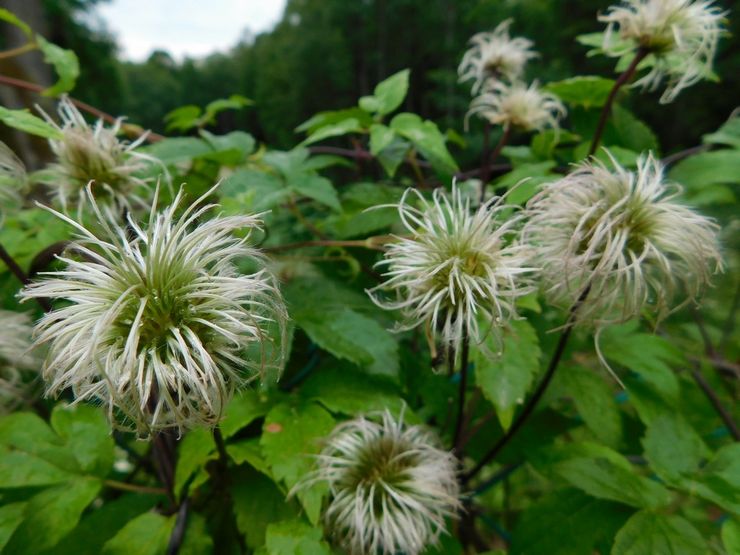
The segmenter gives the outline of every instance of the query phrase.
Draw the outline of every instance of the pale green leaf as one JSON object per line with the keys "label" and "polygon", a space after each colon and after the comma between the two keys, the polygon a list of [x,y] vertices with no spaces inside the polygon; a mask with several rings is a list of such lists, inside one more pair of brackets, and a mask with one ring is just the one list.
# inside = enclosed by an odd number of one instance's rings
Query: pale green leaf
{"label": "pale green leaf", "polygon": [[553,93],[563,101],[570,104],[581,106],[585,108],[598,107],[603,106],[606,102],[608,96],[615,83],[614,80],[596,76],[578,76],[556,82],[549,83],[543,87],[543,90]]}
{"label": "pale green leaf", "polygon": [[72,50],[64,49],[54,44],[47,41],[38,34],[36,40],[44,56],[44,61],[53,66],[57,75],[58,79],[56,83],[41,93],[47,96],[57,96],[73,89],[80,72],[79,62],[77,56]]}
{"label": "pale green leaf", "polygon": [[394,131],[385,125],[377,124],[373,124],[370,129],[370,151],[375,157],[383,150],[391,144],[395,136]]}
{"label": "pale green leaf", "polygon": [[52,125],[30,113],[30,111],[25,109],[17,110],[13,110],[0,106],[0,120],[8,126],[33,135],[49,139],[60,139],[64,136],[61,131]]}
{"label": "pale green leaf", "polygon": [[706,555],[709,551],[708,547],[701,535],[687,520],[677,515],[665,515],[643,510],[633,515],[616,535],[611,555],[654,555],[658,554],[673,555]]}
{"label": "pale green leaf", "polygon": [[314,528],[299,520],[291,520],[271,524],[267,527],[265,544],[269,555],[331,555],[331,551],[327,543],[322,540],[322,529]]}
{"label": "pale green leaf", "polygon": [[668,412],[654,419],[648,424],[646,434],[642,441],[646,457],[652,467],[660,477],[669,482],[674,482],[682,476],[690,475],[697,471],[702,460],[710,454],[709,449],[698,434],[680,413]]}
{"label": "pale green leaf", "polygon": [[15,26],[21,30],[29,39],[32,38],[32,31],[28,24],[27,24],[10,11],[4,8],[0,8],[0,20]]}
{"label": "pale green leaf", "polygon": [[69,447],[78,461],[82,471],[102,478],[106,477],[112,468],[114,460],[114,443],[110,430],[110,424],[101,408],[88,405],[78,404],[73,406],[60,404],[55,407],[52,413],[51,422],[53,428]]}
{"label": "pale green leaf", "polygon": [[614,398],[614,392],[602,376],[591,370],[578,367],[563,368],[558,376],[565,389],[566,394],[572,398],[578,412],[586,425],[597,438],[606,444],[614,447],[618,445],[622,437],[622,423],[618,407]]}
{"label": "pale green leaf", "polygon": [[389,125],[396,133],[409,140],[424,157],[431,163],[435,170],[444,174],[452,174],[458,170],[457,164],[450,154],[445,143],[445,138],[434,122],[427,120],[422,120],[418,115],[410,113],[402,113],[395,116]]}
{"label": "pale green leaf", "polygon": [[168,517],[152,512],[147,512],[130,521],[112,538],[105,543],[102,551],[102,555],[159,555],[165,552],[168,544],[172,529],[175,523],[175,516]]}
{"label": "pale green leaf", "polygon": [[341,207],[336,190],[329,180],[321,176],[313,174],[305,173],[292,179],[289,184],[292,189],[301,195],[308,197],[329,207],[338,212],[341,211]]}

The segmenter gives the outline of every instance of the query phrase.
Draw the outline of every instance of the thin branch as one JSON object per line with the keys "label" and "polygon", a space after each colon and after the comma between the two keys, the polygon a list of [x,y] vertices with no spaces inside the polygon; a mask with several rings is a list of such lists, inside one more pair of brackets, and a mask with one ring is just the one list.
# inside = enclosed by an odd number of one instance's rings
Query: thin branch
{"label": "thin branch", "polygon": [[167,555],[175,555],[179,552],[183,542],[187,526],[189,506],[189,499],[186,497],[180,505],[177,515],[175,525],[171,533],[166,552]]}
{"label": "thin branch", "polygon": [[679,151],[675,153],[665,157],[661,160],[662,164],[666,166],[670,165],[698,153],[704,152],[710,150],[710,145],[699,145],[683,150]]}
{"label": "thin branch", "polygon": [[114,480],[104,480],[103,484],[110,488],[125,491],[150,494],[163,495],[167,495],[167,491],[165,488],[161,488],[138,485]]}
{"label": "thin branch", "polygon": [[649,50],[641,47],[637,51],[632,61],[629,66],[619,77],[616,81],[609,94],[602,110],[592,141],[588,154],[589,157],[595,153],[600,143],[609,116],[618,91],[624,85],[632,78],[640,62],[649,54]]}
{"label": "thin branch", "polygon": [[735,441],[740,441],[740,430],[730,414],[722,404],[718,396],[704,376],[697,368],[691,368],[691,374],[697,384],[702,390],[728,429]]}
{"label": "thin branch", "polygon": [[488,158],[484,152],[484,161],[481,168],[481,185],[480,204],[484,203],[486,190],[490,177],[490,166],[496,161],[504,146],[508,143],[510,136],[512,127],[510,125],[506,125],[502,135],[493,151]]}
{"label": "thin branch", "polygon": [[740,281],[739,281],[736,288],[734,297],[723,328],[721,338],[719,343],[718,350],[720,353],[724,353],[734,330],[737,311],[740,306]]}
{"label": "thin branch", "polygon": [[563,355],[577,317],[578,312],[590,291],[590,286],[587,286],[571,308],[557,345],[549,363],[546,373],[527,404],[509,429],[472,469],[462,476],[462,483],[466,484],[486,465],[494,459],[516,434],[534,410],[551,381]]}
{"label": "thin branch", "polygon": [[456,425],[453,438],[453,448],[457,454],[458,458],[462,459],[462,449],[460,444],[465,414],[465,406],[469,360],[469,337],[465,331],[462,340],[460,371],[460,379],[457,412]]}
{"label": "thin branch", "polygon": [[388,235],[371,237],[363,240],[323,240],[305,241],[292,243],[270,247],[265,247],[261,249],[265,252],[278,252],[309,247],[352,247],[383,251],[383,245],[396,240],[395,237]]}
{"label": "thin branch", "polygon": [[33,42],[30,42],[20,46],[10,49],[4,51],[0,51],[0,59],[5,59],[17,56],[36,49],[37,45]]}
{"label": "thin branch", "polygon": [[[69,97],[71,103],[81,110],[112,124],[117,122],[118,118],[100,110],[91,105],[79,100]],[[46,88],[24,80],[11,77],[0,75],[0,84],[2,84],[30,91],[39,94],[43,92]],[[125,124],[121,127],[125,132],[139,137],[146,134],[146,140],[151,143],[157,142],[164,139],[164,136],[151,131],[147,131],[138,126],[130,124]]]}
{"label": "thin branch", "polygon": [[[24,286],[30,283],[30,280],[26,274],[4,247],[0,243],[0,260],[2,260],[11,272]],[[36,297],[36,300],[44,312],[50,312],[52,309],[51,305],[48,299],[40,297]]]}

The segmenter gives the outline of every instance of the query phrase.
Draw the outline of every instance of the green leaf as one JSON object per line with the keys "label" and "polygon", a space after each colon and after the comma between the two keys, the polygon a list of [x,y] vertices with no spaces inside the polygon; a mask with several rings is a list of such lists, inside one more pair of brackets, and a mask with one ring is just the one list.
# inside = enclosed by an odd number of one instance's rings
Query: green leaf
{"label": "green leaf", "polygon": [[33,497],[26,506],[23,523],[18,527],[5,548],[5,552],[16,554],[36,554],[55,545],[76,526],[84,509],[97,497],[102,485],[99,480],[79,478],[62,485],[47,489]]}
{"label": "green leaf", "polygon": [[388,114],[396,110],[400,106],[407,94],[409,83],[409,70],[405,69],[387,78],[376,86],[373,95],[362,97],[359,101],[360,108],[369,112],[376,113],[381,116]]}
{"label": "green leaf", "polygon": [[233,94],[228,98],[215,100],[206,105],[205,110],[203,115],[198,123],[200,126],[210,124],[214,124],[216,121],[216,115],[221,112],[227,110],[236,110],[255,104],[252,100],[241,95]]}
{"label": "green leaf", "polygon": [[583,419],[586,425],[600,441],[613,447],[618,445],[622,437],[622,423],[618,407],[614,398],[614,393],[603,377],[590,370],[578,367],[563,369],[558,376],[568,395],[572,397],[578,413]]}
{"label": "green leaf", "polygon": [[716,132],[709,134],[703,136],[703,143],[708,144],[718,144],[725,145],[740,149],[740,115],[734,115],[727,120]]}
{"label": "green leaf", "polygon": [[[507,430],[510,425],[516,405],[522,404],[539,370],[540,347],[536,331],[526,320],[516,320],[510,323],[510,329],[505,331],[502,345],[497,344],[497,337],[491,332],[483,347],[475,350],[473,357],[476,370],[476,381],[486,398],[491,401],[503,428]],[[495,355],[502,348],[500,357]]]}
{"label": "green leaf", "polygon": [[105,543],[102,551],[102,555],[158,555],[165,553],[175,521],[175,516],[168,517],[152,512],[147,512],[130,521],[112,538]]}
{"label": "green leaf", "polygon": [[365,374],[353,368],[339,368],[331,366],[330,367],[317,369],[302,386],[300,392],[303,398],[314,400],[319,402],[332,412],[345,414],[350,416],[386,409],[397,415],[404,405],[397,388],[393,383],[386,379]]}
{"label": "green leaf", "polygon": [[393,142],[395,135],[394,131],[385,125],[377,124],[373,124],[370,129],[370,152],[375,156],[376,156]]}
{"label": "green leaf", "polygon": [[222,156],[224,165],[237,165],[246,161],[247,156],[253,152],[255,147],[256,142],[254,138],[251,134],[241,131],[234,131],[224,135],[215,135],[205,130],[201,130],[200,134],[215,151],[224,155],[232,155],[230,156]]}
{"label": "green leaf", "polygon": [[358,119],[354,118],[349,118],[339,122],[326,125],[315,130],[301,144],[305,146],[333,137],[342,136],[351,133],[358,133],[363,131],[363,128]]}
{"label": "green leaf", "polygon": [[52,125],[30,113],[28,109],[17,110],[13,110],[0,106],[0,120],[8,126],[33,135],[49,139],[60,139],[64,136],[61,131]]}
{"label": "green leaf", "polygon": [[727,149],[700,153],[685,159],[676,164],[669,172],[668,178],[685,186],[690,190],[694,191],[718,184],[735,184],[740,183],[740,149]]}
{"label": "green leaf", "polygon": [[595,497],[620,502],[639,508],[655,508],[667,505],[671,499],[671,495],[665,488],[655,481],[645,478],[628,469],[605,458],[572,458],[558,463],[555,471],[574,486]]}
{"label": "green leaf", "polygon": [[240,531],[245,534],[247,546],[254,549],[264,544],[267,526],[272,522],[294,517],[297,511],[286,502],[285,496],[278,488],[272,480],[250,468],[242,466],[234,471],[232,477],[232,496],[237,524]]}
{"label": "green leaf", "polygon": [[384,169],[386,173],[389,177],[393,177],[401,163],[403,162],[410,148],[410,143],[400,137],[396,136],[391,143],[377,154],[378,161]]}
{"label": "green leaf", "polygon": [[231,400],[227,407],[225,415],[219,426],[225,439],[230,438],[243,428],[247,426],[256,419],[265,416],[273,404],[273,399],[262,392],[255,389],[248,389],[241,392]]}
{"label": "green leaf", "polygon": [[600,107],[606,103],[607,98],[615,83],[614,80],[596,76],[578,76],[545,85],[543,89],[556,95],[563,101],[570,104],[581,106],[585,108]]}
{"label": "green leaf", "polygon": [[269,555],[331,555],[331,551],[327,543],[322,540],[322,529],[312,527],[299,520],[290,520],[271,524],[267,528],[265,544]]}
{"label": "green leaf", "polygon": [[201,107],[194,105],[185,105],[177,108],[167,113],[163,118],[166,124],[165,132],[178,131],[184,132],[197,126],[197,122],[202,112]]}
{"label": "green leaf", "polygon": [[653,468],[660,477],[670,483],[676,482],[680,477],[692,474],[697,471],[702,460],[711,453],[702,439],[688,422],[679,413],[671,412],[655,418],[648,424],[646,434],[642,441],[645,452],[645,456]]}
{"label": "green leaf", "polygon": [[318,307],[291,312],[291,316],[313,341],[322,348],[338,358],[345,359],[368,369],[370,373],[392,376],[398,375],[398,344],[388,331],[372,318],[347,308],[335,310],[323,309]]}
{"label": "green leaf", "polygon": [[639,152],[650,150],[657,152],[659,149],[659,143],[657,138],[653,131],[643,122],[636,117],[627,109],[615,104],[612,111],[611,123],[616,132],[619,139],[619,145],[634,151]]}
{"label": "green leaf", "polygon": [[179,137],[177,138],[167,138],[142,148],[141,151],[157,158],[167,165],[190,161],[196,158],[212,153],[213,149],[207,142],[199,138],[191,137]]}
{"label": "green leaf", "polygon": [[[260,442],[266,460],[270,466],[274,477],[291,488],[314,467],[312,455],[317,454],[321,447],[320,439],[329,434],[334,427],[334,418],[323,408],[314,402],[304,402],[297,405],[281,404],[274,407],[266,417]],[[320,506],[324,488],[319,485],[299,491],[298,496],[310,521],[314,523],[318,522]]]}
{"label": "green leaf", "polygon": [[519,518],[513,533],[510,555],[523,555],[543,554],[552,555],[590,555],[596,552],[598,543],[611,543],[614,534],[624,523],[631,511],[619,504],[594,498],[574,489],[559,489],[542,498],[524,511]]}
{"label": "green leaf", "polygon": [[205,518],[199,514],[191,512],[188,516],[187,525],[181,546],[177,555],[212,555],[214,552],[213,540],[208,532]]}
{"label": "green leaf", "polygon": [[45,555],[99,555],[106,541],[113,537],[125,524],[151,508],[158,502],[159,498],[155,496],[136,494],[127,494],[114,500],[104,503],[102,507],[95,509],[87,515],[83,517],[79,524]]}
{"label": "green leaf", "polygon": [[0,20],[15,26],[19,28],[29,39],[32,38],[32,31],[30,27],[13,13],[5,8],[0,8]]}
{"label": "green leaf", "polygon": [[643,510],[633,515],[616,535],[611,555],[652,555],[659,554],[692,555],[704,555],[709,552],[708,546],[698,531],[685,519],[677,515],[665,515]]}
{"label": "green leaf", "polygon": [[341,122],[348,119],[355,119],[361,124],[363,128],[371,126],[372,118],[370,114],[359,108],[355,107],[347,109],[334,111],[326,111],[318,113],[313,116],[308,120],[304,122],[295,129],[296,132],[307,132],[310,134],[323,127]]}
{"label": "green leaf", "polygon": [[342,211],[336,190],[331,182],[327,179],[318,175],[306,173],[296,177],[290,181],[290,187],[296,192],[304,196],[308,197],[329,207],[338,212]]}
{"label": "green leaf", "polygon": [[494,181],[494,188],[505,187],[509,192],[506,197],[507,204],[523,205],[533,196],[537,193],[542,184],[554,180],[557,176],[552,175],[550,171],[556,165],[554,161],[547,161],[538,163],[526,163],[521,165]]}
{"label": "green leaf", "polygon": [[102,478],[106,477],[112,468],[114,460],[114,442],[110,432],[110,425],[103,412],[99,407],[79,404],[73,406],[60,404],[54,408],[51,418],[51,424],[53,428],[69,447],[74,454],[82,471]]}
{"label": "green leaf", "polygon": [[454,174],[458,169],[457,164],[450,154],[445,143],[445,137],[439,130],[436,124],[430,120],[423,121],[418,115],[410,113],[402,113],[395,116],[389,125],[396,133],[409,140],[432,165],[436,171],[445,174]]}
{"label": "green leaf", "polygon": [[198,470],[202,470],[207,462],[217,456],[214,454],[215,448],[215,444],[212,435],[212,431],[208,429],[202,428],[189,431],[179,444],[174,487],[175,494],[179,496],[184,495],[184,487],[188,481]]}
{"label": "green leaf", "polygon": [[[4,547],[10,539],[14,532],[21,523],[23,521],[27,503],[23,502],[18,502],[0,506],[0,553],[2,553]],[[0,19],[3,13],[0,12]]]}
{"label": "green leaf", "polygon": [[[722,527],[721,536],[724,547],[728,554],[740,553],[740,522],[733,519],[727,519]],[[2,545],[0,542],[0,548]]]}
{"label": "green leaf", "polygon": [[36,40],[44,56],[44,61],[53,66],[58,77],[57,82],[51,87],[44,90],[42,94],[46,96],[57,96],[73,89],[80,72],[79,62],[77,56],[72,50],[64,49],[54,44],[47,41],[38,34]]}
{"label": "green leaf", "polygon": [[259,438],[251,438],[249,439],[230,444],[226,447],[228,455],[238,464],[247,463],[255,469],[269,477],[272,476],[268,463],[265,461],[259,441]]}

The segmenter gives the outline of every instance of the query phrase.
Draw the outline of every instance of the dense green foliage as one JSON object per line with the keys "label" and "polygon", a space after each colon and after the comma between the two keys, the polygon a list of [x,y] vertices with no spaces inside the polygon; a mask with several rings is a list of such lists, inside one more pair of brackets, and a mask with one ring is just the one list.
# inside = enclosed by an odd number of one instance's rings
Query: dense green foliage
{"label": "dense green foliage", "polygon": [[[329,495],[321,483],[290,493],[312,469],[323,442],[340,421],[385,409],[435,430],[446,450],[453,447],[464,354],[453,355],[450,367],[427,341],[423,327],[397,333],[390,331],[400,315],[378,308],[365,293],[381,281],[377,263],[389,234],[406,235],[395,207],[407,187],[427,195],[455,179],[464,191],[476,191],[484,126],[476,119],[464,135],[462,121],[469,100],[468,85],[457,85],[455,69],[468,36],[514,14],[519,32],[535,39],[541,57],[526,70],[566,104],[570,115],[560,131],[516,132],[493,168],[490,188],[522,208],[546,184],[559,179],[587,154],[613,82],[610,63],[598,58],[583,72],[585,49],[573,37],[597,29],[594,3],[533,2],[422,2],[415,0],[364,2],[292,0],[279,27],[228,54],[177,64],[165,53],[154,54],[145,64],[92,64],[91,41],[71,21],[68,34],[47,38],[79,53],[79,97],[168,135],[152,137],[136,151],[157,161],[142,178],[163,177],[162,167],[192,201],[220,181],[212,197],[225,215],[264,213],[264,232],[256,239],[279,279],[290,318],[283,376],[242,391],[230,402],[216,435],[209,429],[164,432],[150,442],[111,428],[103,408],[87,403],[70,404],[72,391],[57,399],[42,398],[38,368],[23,377],[26,388],[22,405],[0,419],[0,554],[165,553],[176,537],[180,553],[341,554],[321,520]],[[621,88],[601,141],[626,168],[634,168],[641,153],[651,150],[667,164],[667,178],[684,186],[680,200],[717,219],[725,267],[696,307],[690,303],[658,323],[650,315],[601,329],[595,351],[596,327],[576,326],[554,377],[533,412],[494,458],[462,484],[465,510],[428,554],[497,553],[539,555],[740,553],[740,450],[733,421],[738,391],[738,185],[740,181],[740,116],[731,117],[740,64],[727,43],[716,69],[724,82],[699,84],[670,105],[657,105],[656,96]],[[500,345],[493,335],[470,347],[461,441],[461,474],[470,473],[529,406],[556,349],[569,310],[548,305],[541,290],[517,299],[521,318],[504,327]],[[59,253],[75,230],[32,202],[55,200],[37,185],[23,193],[19,206],[2,206],[0,244],[25,275],[61,267],[49,254]],[[61,130],[28,112],[0,107],[0,120],[6,125],[44,139],[59,139]],[[43,307],[18,301],[19,273],[0,264],[0,308],[42,317]],[[73,87],[77,57],[57,46],[50,60],[59,76],[58,93]],[[122,79],[101,89],[92,72]],[[68,15],[75,4],[51,2]],[[503,134],[494,127],[488,148]],[[700,147],[671,156],[678,146]],[[160,204],[172,200],[163,185]],[[139,136],[133,124],[122,132]]]}

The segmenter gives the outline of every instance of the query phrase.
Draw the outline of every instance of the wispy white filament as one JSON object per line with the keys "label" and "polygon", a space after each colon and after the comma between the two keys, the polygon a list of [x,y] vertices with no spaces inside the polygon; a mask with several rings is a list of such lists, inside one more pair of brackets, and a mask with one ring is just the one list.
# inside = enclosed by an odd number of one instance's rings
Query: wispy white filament
{"label": "wispy white filament", "polygon": [[516,82],[509,84],[498,81],[491,84],[484,93],[473,99],[465,119],[466,127],[470,116],[477,115],[492,124],[517,128],[524,131],[537,130],[543,130],[547,128],[559,129],[559,120],[565,116],[566,110],[564,106],[556,96],[540,90],[536,82],[527,87],[524,83]]}
{"label": "wispy white filament", "polygon": [[[641,47],[652,55],[653,66],[649,72],[635,83],[651,90],[657,88],[663,80],[667,79],[667,86],[661,98],[661,103],[671,103],[682,90],[711,75],[712,65],[726,12],[715,6],[713,0],[624,0],[618,5],[610,7],[607,13],[599,17],[600,21],[608,23],[604,41],[604,50],[611,55],[621,57]],[[622,41],[614,40],[617,32]]]}
{"label": "wispy white filament", "polygon": [[68,217],[49,210],[78,229],[79,238],[71,250],[80,256],[61,258],[66,267],[27,287],[21,296],[60,299],[68,304],[45,315],[37,326],[37,343],[51,345],[43,372],[51,395],[71,386],[78,400],[95,400],[106,404],[116,425],[135,427],[141,435],[164,428],[216,424],[235,389],[262,374],[271,342],[267,327],[274,321],[282,328],[286,315],[274,278],[264,269],[246,276],[236,270],[237,261],[247,260],[262,266],[262,255],[233,235],[234,230],[259,228],[261,222],[257,216],[203,218],[212,205],[202,204],[210,191],[175,217],[184,197],[181,190],[170,207],[156,213],[156,196],[147,227],[142,228],[130,219],[125,227],[116,223],[117,218],[107,209],[98,207],[88,187],[87,198],[104,234],[99,237]]}
{"label": "wispy white filament", "polygon": [[0,141],[0,211],[9,206],[19,204],[21,200],[21,192],[28,187],[28,179],[25,166],[15,153],[4,143]]}
{"label": "wispy white filament", "polygon": [[547,294],[554,303],[570,307],[588,285],[590,292],[579,313],[580,320],[601,324],[625,321],[639,315],[643,308],[652,307],[659,319],[668,314],[677,291],[682,290],[685,296],[684,303],[694,299],[709,282],[711,274],[721,267],[715,224],[676,201],[681,188],[664,180],[662,164],[649,154],[638,159],[637,171],[628,171],[611,158],[611,168],[597,161],[585,162],[564,178],[549,184],[528,204],[529,220],[523,231],[523,240],[530,242],[537,249]]}
{"label": "wispy white filament", "polygon": [[330,534],[353,555],[394,555],[398,553],[417,555],[438,541],[439,535],[445,531],[445,519],[455,517],[460,508],[458,484],[456,474],[457,460],[451,453],[441,450],[435,437],[421,426],[408,426],[387,411],[369,418],[361,417],[341,424],[335,428],[318,458],[318,469],[307,477],[303,485],[326,481],[330,491],[329,504],[324,513],[325,525]]}
{"label": "wispy white filament", "polygon": [[[377,305],[390,310],[400,310],[406,321],[397,327],[402,330],[424,325],[429,337],[438,337],[446,344],[457,348],[465,335],[479,343],[491,329],[495,332],[516,315],[515,300],[532,290],[527,274],[532,271],[528,261],[528,249],[513,241],[520,219],[519,213],[512,213],[512,207],[497,203],[495,198],[472,212],[469,199],[464,199],[455,185],[449,196],[443,189],[435,189],[431,203],[414,189],[406,190],[398,206],[401,221],[410,234],[389,245],[380,266],[386,267],[385,282],[368,291]],[[386,290],[395,293],[395,301],[384,298],[379,293]],[[419,207],[412,206],[412,200],[416,200]]]}
{"label": "wispy white filament", "polygon": [[463,82],[473,80],[472,94],[478,94],[486,82],[500,80],[515,81],[523,75],[524,68],[528,60],[538,56],[532,49],[533,43],[524,37],[510,38],[509,33],[509,28],[513,20],[507,19],[501,23],[491,32],[476,33],[470,40],[470,49],[466,51],[458,68],[459,81]]}
{"label": "wispy white filament", "polygon": [[32,325],[28,314],[5,310],[0,310],[0,415],[5,414],[15,409],[26,400],[28,386],[23,380],[22,371],[37,371],[38,362],[31,349]]}

